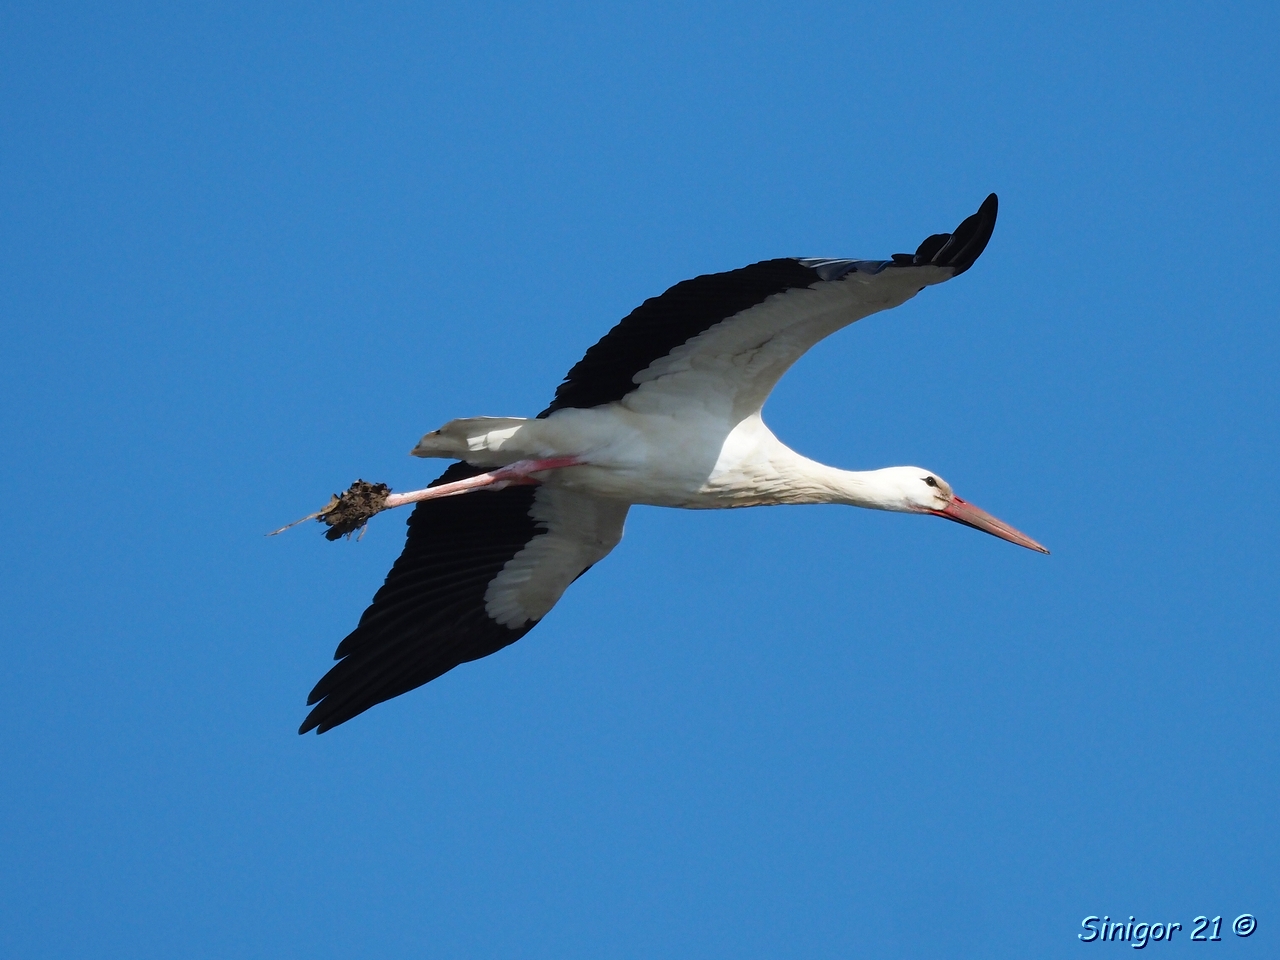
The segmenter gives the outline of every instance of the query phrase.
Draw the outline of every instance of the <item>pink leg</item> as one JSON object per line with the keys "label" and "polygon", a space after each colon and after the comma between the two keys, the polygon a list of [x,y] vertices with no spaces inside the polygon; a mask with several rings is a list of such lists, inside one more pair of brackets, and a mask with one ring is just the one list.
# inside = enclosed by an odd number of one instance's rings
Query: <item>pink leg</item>
{"label": "pink leg", "polygon": [[499,490],[514,484],[533,484],[539,482],[529,476],[533,473],[579,465],[583,462],[576,457],[569,456],[538,460],[522,460],[503,467],[462,480],[401,494],[393,493],[388,495],[385,502],[385,508],[391,508],[419,501],[462,494],[478,489]]}

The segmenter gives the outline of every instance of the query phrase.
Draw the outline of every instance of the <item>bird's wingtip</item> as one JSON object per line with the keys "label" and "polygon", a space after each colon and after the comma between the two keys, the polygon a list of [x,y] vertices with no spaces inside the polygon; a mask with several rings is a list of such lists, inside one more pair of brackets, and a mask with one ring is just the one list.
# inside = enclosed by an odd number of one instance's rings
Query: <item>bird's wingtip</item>
{"label": "bird's wingtip", "polygon": [[893,254],[893,264],[899,266],[919,266],[928,265],[952,268],[954,277],[968,270],[982,253],[993,233],[998,213],[998,196],[993,192],[987,196],[975,213],[961,222],[952,233],[934,234],[924,239],[913,255]]}
{"label": "bird's wingtip", "polygon": [[324,706],[320,703],[324,696],[317,696],[315,691],[313,690],[307,701],[307,706],[311,708],[298,731],[299,735],[304,735],[316,729],[317,734],[325,732],[331,724],[324,722],[329,718],[325,716]]}
{"label": "bird's wingtip", "polygon": [[313,710],[299,727],[298,731],[299,735],[305,735],[313,731],[319,736],[338,724],[317,716],[318,711]]}
{"label": "bird's wingtip", "polygon": [[952,251],[939,251],[939,256],[949,252],[948,263],[954,270],[953,276],[957,276],[969,269],[985,249],[993,233],[998,214],[998,195],[992,191],[984,200],[975,214],[965,219],[956,229],[947,245]]}

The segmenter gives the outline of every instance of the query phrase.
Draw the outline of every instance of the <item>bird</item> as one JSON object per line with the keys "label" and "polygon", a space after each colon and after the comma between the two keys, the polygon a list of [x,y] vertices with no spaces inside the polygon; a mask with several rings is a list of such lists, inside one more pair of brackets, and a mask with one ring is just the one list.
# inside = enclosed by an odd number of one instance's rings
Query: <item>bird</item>
{"label": "bird", "polygon": [[570,584],[617,547],[632,504],[694,509],[833,503],[946,518],[1045,554],[1043,545],[958,496],[936,472],[911,465],[853,472],[820,464],[790,449],[767,428],[760,412],[774,386],[793,363],[818,341],[868,315],[898,306],[925,289],[966,272],[985,249],[996,224],[998,201],[994,192],[952,232],[929,235],[912,254],[894,254],[887,260],[779,258],[680,282],[640,305],[590,348],[559,385],[549,406],[534,418],[476,417],[453,420],[420,438],[412,455],[454,460],[427,488],[402,494],[361,480],[313,516],[330,525],[329,539],[354,532],[379,511],[412,504],[405,547],[356,626],[337,646],[334,664],[313,688],[299,733],[323,733],[466,662],[489,656],[523,637],[549,612]]}

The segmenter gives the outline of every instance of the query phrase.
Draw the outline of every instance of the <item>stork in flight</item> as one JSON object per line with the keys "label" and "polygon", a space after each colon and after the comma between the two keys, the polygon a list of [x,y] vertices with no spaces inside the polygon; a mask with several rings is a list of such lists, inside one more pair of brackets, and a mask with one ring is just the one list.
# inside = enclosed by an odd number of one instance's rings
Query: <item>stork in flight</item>
{"label": "stork in flight", "polygon": [[413,503],[406,546],[356,627],[337,647],[335,664],[313,688],[307,703],[313,707],[298,732],[324,732],[383,702],[435,679],[459,664],[487,656],[520,639],[546,615],[570,584],[618,545],[632,503],[695,509],[829,503],[944,517],[1047,554],[1040,544],[959,497],[934,471],[908,466],[850,472],[816,463],[787,448],[764,424],[760,410],[780,376],[817,341],[868,315],[900,305],[925,288],[966,272],[983,251],[995,226],[998,198],[993,194],[953,232],[928,236],[913,255],[895,254],[890,260],[777,259],[681,282],[635,309],[585,354],[558,388],[549,407],[533,419],[481,417],[454,420],[421,438],[413,455],[457,460],[424,490],[391,495],[385,486],[359,483],[319,514],[331,539],[354,530],[379,510]]}

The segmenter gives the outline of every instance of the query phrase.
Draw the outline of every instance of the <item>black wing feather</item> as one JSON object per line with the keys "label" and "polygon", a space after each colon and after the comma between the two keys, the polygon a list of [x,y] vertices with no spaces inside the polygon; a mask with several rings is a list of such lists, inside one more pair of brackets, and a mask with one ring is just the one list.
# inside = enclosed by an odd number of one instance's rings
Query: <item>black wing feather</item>
{"label": "black wing feather", "polygon": [[964,220],[952,234],[938,234],[927,237],[913,256],[894,254],[894,266],[917,266],[927,264],[953,268],[955,277],[968,270],[984,250],[993,233],[998,211],[998,197],[993,192],[984,201],[977,212]]}
{"label": "black wing feather", "polygon": [[[536,624],[530,622],[512,630],[486,615],[484,597],[489,583],[517,553],[546,529],[529,515],[537,487],[514,486],[498,491],[486,491],[420,502],[409,517],[407,544],[354,631],[340,643],[334,657],[340,661],[316,684],[307,702],[315,705],[298,732],[325,732],[373,706],[431,681],[459,664],[487,656],[518,640]],[[456,462],[432,486],[474,476],[483,469]]]}

